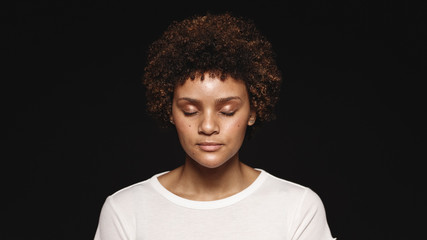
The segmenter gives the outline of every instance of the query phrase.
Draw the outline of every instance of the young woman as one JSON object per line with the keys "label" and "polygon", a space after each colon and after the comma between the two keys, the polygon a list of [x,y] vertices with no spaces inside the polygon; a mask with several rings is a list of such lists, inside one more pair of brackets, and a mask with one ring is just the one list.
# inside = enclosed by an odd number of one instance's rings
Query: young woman
{"label": "young woman", "polygon": [[273,56],[271,45],[257,30],[251,21],[225,14],[197,16],[178,22],[174,22],[150,48],[144,79],[147,93],[147,103],[149,112],[162,123],[175,127],[181,144],[186,154],[183,165],[173,170],[158,174],[147,180],[128,187],[109,196],[104,204],[95,236],[95,240],[138,239],[161,240],[178,239],[199,240],[228,239],[327,240],[332,239],[322,202],[316,194],[308,188],[273,176],[261,169],[255,169],[242,163],[239,158],[239,150],[248,131],[261,123],[272,119],[274,106],[278,100],[281,77]]}

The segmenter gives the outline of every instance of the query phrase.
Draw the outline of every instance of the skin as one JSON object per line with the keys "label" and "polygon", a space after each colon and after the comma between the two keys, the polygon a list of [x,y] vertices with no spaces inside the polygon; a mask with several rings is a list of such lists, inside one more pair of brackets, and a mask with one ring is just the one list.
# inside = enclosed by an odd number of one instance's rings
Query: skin
{"label": "skin", "polygon": [[182,85],[176,86],[173,100],[171,122],[175,125],[180,142],[186,154],[184,165],[163,175],[158,178],[161,184],[168,190],[177,195],[188,199],[204,201],[215,200],[227,197],[237,193],[250,185],[259,175],[258,171],[240,162],[239,157],[239,150],[243,142],[247,126],[253,125],[256,117],[255,111],[251,110],[247,89],[244,82],[230,77],[224,80],[206,74],[203,81],[199,77],[194,80],[189,79]]}

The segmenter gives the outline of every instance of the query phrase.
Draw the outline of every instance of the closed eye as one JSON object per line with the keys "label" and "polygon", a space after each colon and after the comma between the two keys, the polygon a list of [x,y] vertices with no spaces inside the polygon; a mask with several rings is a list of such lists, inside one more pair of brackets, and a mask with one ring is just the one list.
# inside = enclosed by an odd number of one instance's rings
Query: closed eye
{"label": "closed eye", "polygon": [[222,112],[220,113],[226,116],[232,116],[236,113],[234,112]]}
{"label": "closed eye", "polygon": [[196,114],[197,112],[196,111],[192,112],[187,112],[183,111],[184,115],[187,116],[191,116]]}

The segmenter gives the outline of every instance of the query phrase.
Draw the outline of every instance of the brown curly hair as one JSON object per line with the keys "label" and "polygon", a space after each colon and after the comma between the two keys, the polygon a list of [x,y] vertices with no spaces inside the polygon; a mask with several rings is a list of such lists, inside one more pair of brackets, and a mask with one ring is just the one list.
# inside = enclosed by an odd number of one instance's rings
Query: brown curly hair
{"label": "brown curly hair", "polygon": [[204,16],[197,15],[179,22],[175,21],[170,25],[159,39],[152,43],[148,52],[148,57],[143,80],[146,90],[148,112],[164,126],[170,125],[169,122],[172,109],[172,102],[174,89],[177,84],[182,84],[188,79],[203,78],[205,72],[224,80],[229,77],[244,81],[248,90],[251,108],[255,110],[257,118],[257,124],[274,119],[274,106],[278,100],[281,81],[281,74],[276,64],[271,44],[260,34],[252,20],[234,16],[229,13],[214,15],[209,13]]}

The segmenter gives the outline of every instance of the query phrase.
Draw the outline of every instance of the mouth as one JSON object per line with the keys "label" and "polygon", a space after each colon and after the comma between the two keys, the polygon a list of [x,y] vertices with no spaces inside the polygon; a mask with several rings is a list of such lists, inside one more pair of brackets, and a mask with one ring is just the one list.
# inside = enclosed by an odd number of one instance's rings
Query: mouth
{"label": "mouth", "polygon": [[204,142],[202,143],[195,144],[203,151],[208,152],[213,152],[219,150],[223,145],[223,144],[211,142]]}

